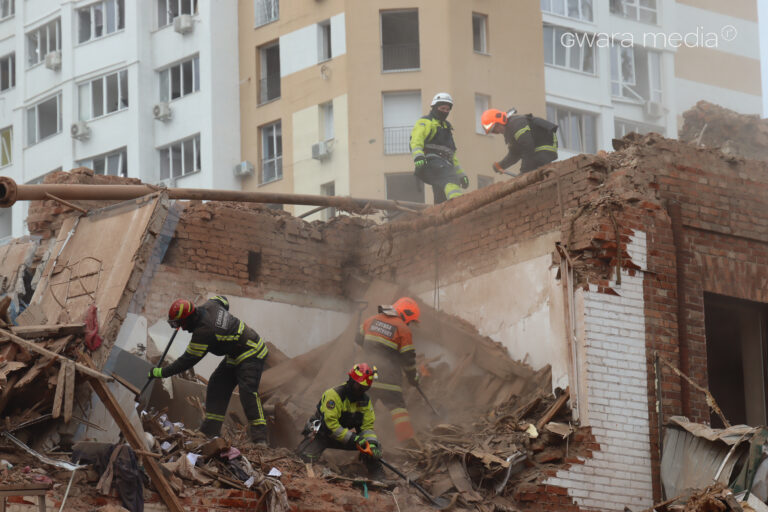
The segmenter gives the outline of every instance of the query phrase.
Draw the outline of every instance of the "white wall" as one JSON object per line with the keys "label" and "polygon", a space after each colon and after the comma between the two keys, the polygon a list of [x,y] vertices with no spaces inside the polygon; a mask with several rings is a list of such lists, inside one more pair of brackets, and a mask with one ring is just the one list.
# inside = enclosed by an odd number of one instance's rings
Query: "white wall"
{"label": "white wall", "polygon": [[[318,64],[318,41],[318,24],[312,24],[281,36],[279,41],[280,47],[280,72],[283,77]],[[345,17],[342,13],[331,18],[331,57],[335,58],[346,53]]]}

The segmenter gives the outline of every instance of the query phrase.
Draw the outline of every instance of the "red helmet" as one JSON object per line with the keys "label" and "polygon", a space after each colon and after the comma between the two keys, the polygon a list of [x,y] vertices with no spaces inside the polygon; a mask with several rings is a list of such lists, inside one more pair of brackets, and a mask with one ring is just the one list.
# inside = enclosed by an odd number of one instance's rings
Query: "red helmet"
{"label": "red helmet", "polygon": [[402,297],[395,302],[392,306],[398,313],[405,323],[408,324],[413,321],[418,322],[420,315],[420,309],[417,303],[412,299],[408,297]]}
{"label": "red helmet", "polygon": [[182,326],[189,317],[195,313],[196,309],[194,303],[185,299],[178,299],[173,302],[169,310],[168,317],[168,321],[172,328],[177,328]]}
{"label": "red helmet", "polygon": [[348,374],[351,379],[365,387],[370,387],[377,376],[377,370],[375,366],[371,368],[367,363],[358,363],[350,370]]}
{"label": "red helmet", "polygon": [[484,112],[481,116],[481,123],[486,134],[491,132],[496,124],[499,124],[503,126],[506,126],[508,119],[507,114],[497,109],[489,109]]}

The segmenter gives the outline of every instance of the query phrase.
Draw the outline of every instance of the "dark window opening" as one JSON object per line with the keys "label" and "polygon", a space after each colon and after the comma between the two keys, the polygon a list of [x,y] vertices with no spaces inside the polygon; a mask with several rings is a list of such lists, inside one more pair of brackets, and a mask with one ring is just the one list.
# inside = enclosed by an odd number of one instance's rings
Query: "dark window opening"
{"label": "dark window opening", "polygon": [[[768,305],[764,304],[707,293],[704,298],[707,354],[708,387],[730,424],[765,425],[767,417],[768,403],[766,397],[768,350],[767,337],[768,315]],[[721,420],[715,413],[711,413],[710,421],[713,428],[724,428]]]}
{"label": "dark window opening", "polygon": [[260,273],[261,261],[261,252],[249,251],[248,254],[248,261],[247,265],[248,273],[248,280],[252,282],[256,282],[258,278]]}

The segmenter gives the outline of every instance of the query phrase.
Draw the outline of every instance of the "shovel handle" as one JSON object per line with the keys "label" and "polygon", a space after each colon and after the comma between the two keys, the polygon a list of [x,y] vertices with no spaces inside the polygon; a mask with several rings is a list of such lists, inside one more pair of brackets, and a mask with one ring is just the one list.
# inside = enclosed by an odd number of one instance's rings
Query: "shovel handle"
{"label": "shovel handle", "polygon": [[383,459],[378,460],[386,467],[405,480],[411,485],[415,488],[427,498],[432,504],[438,508],[444,508],[448,503],[443,503],[437,500],[431,495],[421,486],[417,483],[410,479],[396,468],[388,462]]}
{"label": "shovel handle", "polygon": [[[179,327],[176,327],[157,365],[161,365],[165,358],[179,330]],[[147,388],[152,380],[152,378],[148,378],[147,381],[136,398],[138,400],[142,396],[144,392]]]}

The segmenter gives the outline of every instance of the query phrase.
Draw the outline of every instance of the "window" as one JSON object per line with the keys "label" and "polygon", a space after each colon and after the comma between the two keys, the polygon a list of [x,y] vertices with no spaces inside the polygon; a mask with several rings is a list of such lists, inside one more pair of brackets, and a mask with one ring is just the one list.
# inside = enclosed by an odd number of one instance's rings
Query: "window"
{"label": "window", "polygon": [[0,0],[0,20],[11,17],[15,14],[15,0]]}
{"label": "window", "polygon": [[330,20],[323,21],[317,25],[318,33],[318,61],[320,62],[328,60],[332,58],[331,41],[331,27]]}
{"label": "window", "polygon": [[0,168],[9,165],[13,162],[12,157],[12,148],[13,130],[12,126],[0,130]]}
{"label": "window", "polygon": [[281,94],[280,87],[280,55],[279,42],[275,42],[259,48],[260,68],[259,97],[259,103],[262,104],[279,98]]}
{"label": "window", "polygon": [[0,92],[7,90],[11,88],[15,87],[15,53],[12,53],[0,58]]}
{"label": "window", "polygon": [[128,92],[127,69],[118,72],[100,77],[79,85],[79,119],[85,121],[97,118],[110,113],[128,108]]}
{"label": "window", "polygon": [[43,61],[48,53],[60,50],[61,46],[61,37],[60,18],[57,19],[33,30],[26,35],[28,56],[28,67],[33,66]]}
{"label": "window", "polygon": [[615,127],[615,138],[621,138],[632,132],[642,135],[653,132],[664,135],[665,131],[663,127],[648,125],[627,120],[615,119],[614,123]]}
{"label": "window", "polygon": [[79,162],[79,165],[92,169],[95,174],[127,177],[127,151],[125,147],[112,152],[85,160]]}
{"label": "window", "polygon": [[593,22],[593,0],[541,0],[541,11],[585,21]]}
{"label": "window", "polygon": [[490,176],[480,175],[478,175],[477,180],[477,188],[479,189],[484,188],[493,184],[494,182],[494,178]]}
{"label": "window", "polygon": [[77,10],[78,18],[78,42],[81,43],[113,33],[124,28],[124,0],[104,0]]}
{"label": "window", "polygon": [[198,134],[188,138],[159,149],[160,159],[160,179],[178,178],[201,170],[200,148],[200,135]]}
{"label": "window", "polygon": [[481,134],[485,134],[485,131],[482,126],[481,117],[484,112],[489,109],[490,101],[490,96],[477,93],[479,94],[475,94],[475,113],[476,129],[476,133]]}
{"label": "window", "polygon": [[166,102],[171,101],[195,92],[199,91],[200,76],[199,63],[199,56],[194,57],[159,71],[160,85],[160,100]]}
{"label": "window", "polygon": [[333,102],[330,101],[319,105],[319,126],[320,140],[326,141],[334,138],[334,125]]}
{"label": "window", "polygon": [[198,0],[157,0],[158,14],[158,27],[163,27],[172,23],[174,18],[182,14],[193,15],[198,14]]}
{"label": "window", "polygon": [[610,13],[618,15],[627,18],[645,23],[653,24],[657,24],[657,0],[610,0]]}
{"label": "window", "polygon": [[255,23],[254,27],[259,27],[277,20],[279,19],[279,0],[254,0]]}
{"label": "window", "polygon": [[594,46],[595,38],[589,35],[560,27],[545,25],[543,30],[544,55],[546,64],[554,66],[567,68],[587,73],[593,74],[595,70],[595,50]]}
{"label": "window", "polygon": [[612,95],[641,102],[650,101],[661,102],[662,98],[661,71],[661,58],[660,53],[639,47],[630,47],[614,44],[611,48],[611,73]]}
{"label": "window", "polygon": [[[320,191],[321,195],[330,196],[335,196],[335,182],[331,182],[320,185]],[[337,214],[336,208],[329,207],[322,210],[322,220],[327,221],[336,216]]]}
{"label": "window", "polygon": [[424,183],[412,173],[399,173],[395,174],[385,174],[386,184],[386,198],[389,200],[398,200],[422,203],[425,203],[424,194]]}
{"label": "window", "polygon": [[408,10],[406,11],[381,11],[382,65],[383,71],[415,70],[420,68],[418,10]]}
{"label": "window", "polygon": [[487,29],[488,19],[487,15],[473,13],[472,16],[473,42],[473,48],[475,52],[486,54],[488,53],[487,34]]}
{"label": "window", "polygon": [[595,115],[571,110],[566,108],[551,105],[547,105],[547,119],[551,122],[558,124],[559,128],[557,134],[560,147],[573,152],[582,153],[595,153],[597,150],[597,123]]}
{"label": "window", "polygon": [[261,171],[261,183],[268,183],[277,180],[282,179],[282,146],[281,121],[277,122],[261,127],[262,154]]}
{"label": "window", "polygon": [[404,92],[383,92],[382,97],[384,140],[384,154],[410,154],[410,136],[414,123],[421,115],[421,91],[406,91]]}
{"label": "window", "polygon": [[61,116],[61,95],[58,94],[27,109],[27,144],[32,145],[60,132],[62,123]]}

